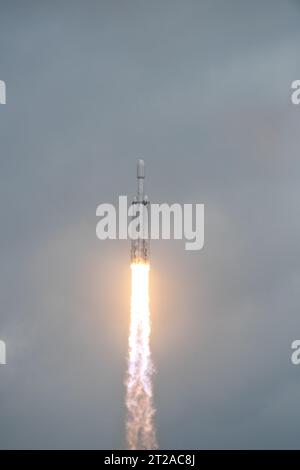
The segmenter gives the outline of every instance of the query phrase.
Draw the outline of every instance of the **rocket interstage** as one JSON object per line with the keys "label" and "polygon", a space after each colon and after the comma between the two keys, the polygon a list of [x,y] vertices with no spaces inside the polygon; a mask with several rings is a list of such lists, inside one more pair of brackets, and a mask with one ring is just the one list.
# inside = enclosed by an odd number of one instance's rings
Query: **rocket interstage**
{"label": "rocket interstage", "polygon": [[145,232],[149,232],[148,231],[149,220],[148,216],[149,212],[149,199],[144,193],[145,167],[143,160],[138,160],[137,167],[137,194],[132,203],[132,204],[137,206],[137,212],[140,212],[140,222],[142,226],[141,234],[137,239],[132,239],[131,246],[131,263],[145,263],[149,262],[149,242],[148,233],[145,236]]}
{"label": "rocket interstage", "polygon": [[[149,237],[144,237],[142,232],[139,237],[131,242],[131,284],[130,323],[128,361],[126,380],[126,403],[127,411],[126,432],[128,449],[157,449],[156,433],[154,423],[155,408],[153,402],[153,390],[152,377],[154,370],[151,356],[150,339],[151,330],[150,311],[149,280],[150,267],[149,262]],[[145,176],[143,160],[139,160],[137,166],[137,195],[132,204],[139,204],[139,210],[150,205],[148,199],[144,194],[144,182]],[[148,217],[148,211],[144,211],[145,217]]]}

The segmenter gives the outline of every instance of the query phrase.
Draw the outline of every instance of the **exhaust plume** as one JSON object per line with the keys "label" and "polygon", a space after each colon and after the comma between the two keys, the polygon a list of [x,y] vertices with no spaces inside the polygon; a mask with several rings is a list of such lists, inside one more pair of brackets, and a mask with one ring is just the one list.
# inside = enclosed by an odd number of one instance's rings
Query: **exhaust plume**
{"label": "exhaust plume", "polygon": [[152,375],[154,371],[151,357],[150,344],[150,335],[151,329],[150,320],[149,297],[149,274],[150,268],[149,263],[145,262],[131,263],[131,311],[129,341],[128,366],[126,381],[126,398],[127,416],[126,429],[127,445],[130,450],[141,449],[157,449],[156,433],[154,423],[154,416]]}

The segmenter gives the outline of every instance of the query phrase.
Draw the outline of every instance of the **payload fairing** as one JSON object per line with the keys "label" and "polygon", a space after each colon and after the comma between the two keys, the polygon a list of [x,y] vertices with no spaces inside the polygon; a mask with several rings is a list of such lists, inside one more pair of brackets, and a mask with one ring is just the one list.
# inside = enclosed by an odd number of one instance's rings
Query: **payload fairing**
{"label": "payload fairing", "polygon": [[132,204],[137,206],[136,211],[140,218],[140,229],[141,233],[136,239],[132,239],[131,248],[131,262],[136,264],[139,263],[149,263],[149,239],[148,235],[149,215],[149,199],[144,193],[145,167],[144,161],[140,159],[137,163],[137,196],[133,200]]}

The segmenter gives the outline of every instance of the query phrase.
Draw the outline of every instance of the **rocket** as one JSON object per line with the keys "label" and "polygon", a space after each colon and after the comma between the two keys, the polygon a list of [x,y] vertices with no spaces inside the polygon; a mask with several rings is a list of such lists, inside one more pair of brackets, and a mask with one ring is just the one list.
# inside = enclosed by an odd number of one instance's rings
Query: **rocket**
{"label": "rocket", "polygon": [[137,213],[141,218],[141,224],[142,228],[140,236],[136,239],[132,239],[131,246],[131,263],[149,263],[149,244],[148,229],[149,221],[148,217],[149,209],[149,199],[144,193],[145,167],[144,161],[140,158],[137,163],[137,194],[134,198],[132,204],[134,205],[138,205],[137,209]]}

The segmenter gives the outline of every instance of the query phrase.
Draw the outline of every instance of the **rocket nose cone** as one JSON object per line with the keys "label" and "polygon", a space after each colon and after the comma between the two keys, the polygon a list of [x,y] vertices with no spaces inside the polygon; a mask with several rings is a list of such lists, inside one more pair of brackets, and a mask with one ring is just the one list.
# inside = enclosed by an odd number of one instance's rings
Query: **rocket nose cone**
{"label": "rocket nose cone", "polygon": [[145,174],[145,167],[144,160],[140,159],[139,158],[137,165],[137,177],[140,178],[144,178]]}

